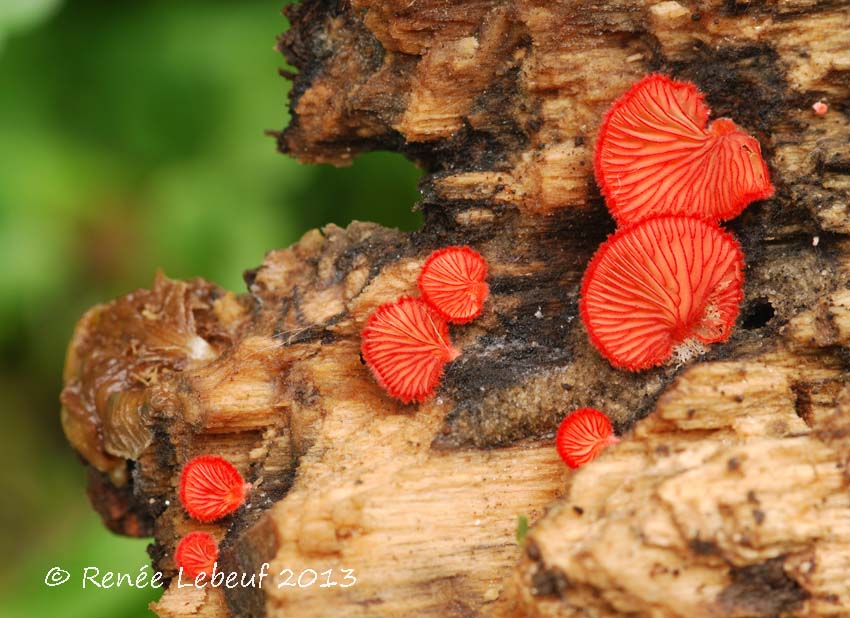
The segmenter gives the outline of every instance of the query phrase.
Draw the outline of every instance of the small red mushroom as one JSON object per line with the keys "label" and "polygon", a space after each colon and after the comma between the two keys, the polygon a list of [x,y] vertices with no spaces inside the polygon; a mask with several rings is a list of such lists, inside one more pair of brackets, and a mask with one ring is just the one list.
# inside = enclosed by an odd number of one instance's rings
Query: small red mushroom
{"label": "small red mushroom", "polygon": [[603,412],[593,408],[582,408],[574,411],[564,418],[557,431],[555,441],[557,451],[564,462],[571,468],[575,469],[595,459],[606,446],[620,442],[614,434],[611,422]]}
{"label": "small red mushroom", "polygon": [[433,309],[421,299],[412,297],[402,297],[398,301],[381,305],[370,317],[361,335],[361,351],[364,359],[379,384],[393,397],[405,403],[424,401],[434,390],[442,377],[444,365],[457,357],[460,353],[452,346],[446,321]]}
{"label": "small red mushroom", "polygon": [[210,576],[219,556],[218,547],[212,536],[204,532],[195,531],[188,534],[181,539],[175,551],[175,561],[178,568],[182,568],[185,574],[190,578],[195,579],[199,574],[204,573]]}
{"label": "small red mushroom", "polygon": [[180,499],[186,512],[193,518],[202,522],[210,522],[221,518],[240,508],[250,487],[231,463],[218,456],[202,455],[191,460],[184,466],[181,476],[179,490]]}
{"label": "small red mushroom", "polygon": [[595,174],[606,200],[607,206],[619,225],[635,223],[650,216],[666,214],[688,214],[712,221],[729,219],[738,215],[750,202],[771,196],[774,191],[758,141],[727,118],[719,118],[706,128],[710,111],[697,88],[693,83],[673,80],[661,74],[652,74],[638,82],[616,102],[606,116],[597,139],[595,154]]}
{"label": "small red mushroom", "polygon": [[827,113],[829,108],[828,104],[822,101],[817,101],[811,106],[816,115],[822,116]]}
{"label": "small red mushroom", "polygon": [[650,219],[616,233],[601,246],[590,262],[583,279],[580,303],[580,313],[592,343],[615,367],[636,371],[659,365],[676,355],[682,363],[697,353],[704,352],[704,344],[727,340],[739,311],[743,280],[743,258],[739,245],[732,235],[721,230],[717,226],[694,217],[665,216]]}
{"label": "small red mushroom", "polygon": [[449,322],[460,324],[470,322],[480,314],[489,292],[485,279],[487,274],[486,260],[477,252],[467,246],[451,246],[434,251],[425,262],[417,283],[423,299]]}

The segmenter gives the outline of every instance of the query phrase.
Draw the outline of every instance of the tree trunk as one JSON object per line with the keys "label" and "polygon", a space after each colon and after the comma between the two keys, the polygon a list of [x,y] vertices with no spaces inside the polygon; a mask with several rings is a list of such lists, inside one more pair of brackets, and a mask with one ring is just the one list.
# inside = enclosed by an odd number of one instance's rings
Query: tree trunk
{"label": "tree trunk", "polygon": [[[839,0],[711,0],[695,3],[392,0],[311,0],[288,10],[292,26],[279,47],[298,70],[291,96],[292,122],[278,137],[279,149],[304,161],[346,164],[359,152],[383,148],[401,152],[423,166],[424,229],[409,235],[363,223],[309,232],[290,249],[276,251],[246,277],[250,292],[237,297],[203,281],[176,282],[159,275],[153,287],[91,310],[79,323],[68,354],[62,416],[66,433],[91,470],[90,496],[109,528],[156,539],[151,552],[155,567],[174,575],[174,544],[188,530],[208,530],[221,541],[224,570],[252,573],[267,561],[275,578],[256,588],[170,588],[154,608],[161,617],[232,616],[850,616],[850,238],[850,4]],[[690,364],[634,373],[615,370],[591,346],[577,313],[578,286],[589,258],[614,227],[592,178],[593,142],[604,112],[634,81],[655,70],[697,83],[716,116],[730,116],[760,139],[778,192],[727,225],[740,240],[747,259],[745,299],[733,337]],[[451,333],[462,356],[449,366],[437,395],[418,407],[388,399],[359,360],[359,332],[376,306],[414,292],[418,269],[432,249],[449,244],[469,244],[487,256],[491,296],[480,319]],[[247,505],[222,524],[197,525],[182,512],[175,490],[183,463],[203,452],[224,455],[254,484]],[[552,446],[552,433],[568,410],[588,404],[606,410],[624,439],[593,464],[573,473],[560,462]],[[320,573],[311,587],[288,586],[285,570]],[[519,515],[534,524],[521,548],[514,539]],[[820,99],[831,105],[824,117],[810,109]]]}

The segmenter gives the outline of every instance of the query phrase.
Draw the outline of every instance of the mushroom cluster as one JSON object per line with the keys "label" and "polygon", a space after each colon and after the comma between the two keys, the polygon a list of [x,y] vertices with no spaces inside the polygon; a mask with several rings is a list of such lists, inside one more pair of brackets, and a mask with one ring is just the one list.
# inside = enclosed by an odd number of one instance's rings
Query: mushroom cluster
{"label": "mushroom cluster", "polygon": [[[592,345],[616,368],[638,372],[671,361],[681,364],[705,352],[707,345],[729,339],[743,296],[743,255],[736,239],[718,224],[736,216],[751,202],[770,197],[774,191],[758,141],[725,117],[708,124],[710,111],[696,85],[654,73],[639,81],[613,105],[605,118],[596,143],[594,169],[606,203],[619,228],[594,254],[583,277],[580,298],[580,314]],[[586,407],[570,413],[560,424],[555,441],[559,455],[572,469],[593,460],[605,446],[617,441],[608,418],[601,411]]]}
{"label": "mushroom cluster", "polygon": [[[183,467],[179,485],[179,495],[181,503],[189,516],[202,523],[209,523],[220,519],[236,511],[244,502],[251,485],[245,481],[234,465],[219,456],[202,455],[192,459]],[[206,532],[195,531],[184,536],[178,544],[175,553],[175,564],[193,579],[203,574],[211,575],[218,558],[218,547],[214,538]]]}
{"label": "mushroom cluster", "polygon": [[373,312],[361,334],[361,353],[364,361],[377,381],[389,395],[406,403],[423,401],[434,392],[442,377],[445,365],[461,353],[452,346],[447,323],[465,324],[479,316],[489,292],[486,281],[487,269],[485,258],[468,246],[452,246],[433,251],[424,264],[416,282],[422,298],[404,296],[393,302],[381,305]]}
{"label": "mushroom cluster", "polygon": [[710,110],[695,85],[654,73],[638,82],[612,106],[602,125],[595,148],[595,174],[608,208],[620,228],[598,250],[585,272],[579,309],[593,346],[616,367],[638,372],[673,360],[682,363],[705,351],[708,344],[728,340],[742,300],[743,256],[736,238],[719,228],[719,222],[735,217],[751,202],[771,196],[774,192],[758,141],[726,117],[707,124]]}

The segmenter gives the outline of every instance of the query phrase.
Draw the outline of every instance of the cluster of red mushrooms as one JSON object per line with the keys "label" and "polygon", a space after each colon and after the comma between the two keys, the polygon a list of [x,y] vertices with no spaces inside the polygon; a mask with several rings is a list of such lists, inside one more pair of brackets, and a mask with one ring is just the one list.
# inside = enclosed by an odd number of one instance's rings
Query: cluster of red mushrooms
{"label": "cluster of red mushrooms", "polygon": [[[236,511],[244,502],[251,487],[231,463],[221,457],[210,455],[202,455],[190,460],[184,467],[181,474],[179,489],[180,502],[189,516],[202,523],[214,522]],[[219,555],[217,543],[210,534],[200,531],[194,531],[184,536],[178,544],[175,553],[175,562],[179,569],[192,579],[211,575]]]}
{"label": "cluster of red mushrooms", "polygon": [[[695,85],[654,73],[636,83],[607,113],[596,143],[594,173],[619,229],[604,242],[590,261],[581,286],[580,313],[591,343],[617,369],[643,371],[671,361],[681,364],[706,351],[706,345],[729,339],[743,295],[743,255],[736,239],[719,227],[719,222],[737,216],[750,202],[772,196],[773,190],[758,141],[725,117],[708,124],[710,111]],[[422,297],[405,296],[376,308],[361,334],[361,356],[379,384],[393,397],[405,403],[425,401],[438,387],[446,365],[460,355],[450,341],[448,324],[466,324],[480,315],[488,293],[486,260],[472,248],[451,246],[433,252],[425,262],[416,283]],[[202,524],[216,521],[236,511],[244,502],[250,488],[233,465],[220,457],[204,455],[188,461],[181,474],[179,497],[185,511]],[[554,444],[566,465],[574,469],[593,460],[606,446],[617,442],[609,417],[595,408],[581,408],[567,415],[558,428]],[[187,534],[176,547],[175,563],[192,578],[212,572],[219,550],[211,534],[198,531]]]}
{"label": "cluster of red mushrooms", "polygon": [[[751,202],[770,197],[774,192],[758,141],[726,117],[708,123],[710,111],[696,85],[653,73],[632,86],[607,112],[596,143],[594,170],[607,206],[619,227],[591,258],[582,283],[579,310],[591,343],[616,369],[642,371],[671,361],[680,365],[705,352],[708,345],[729,339],[743,296],[743,255],[736,239],[718,224],[736,216]],[[459,356],[449,338],[447,322],[464,323],[479,315],[487,295],[486,264],[483,257],[468,247],[450,247],[434,252],[425,263],[417,283],[423,298],[405,297],[377,308],[362,333],[362,357],[380,385],[392,396],[406,403],[424,401],[438,387],[445,364]],[[607,415],[593,408],[582,408],[565,417],[558,430],[555,444],[563,460],[573,469],[594,459],[605,446],[617,441]]]}
{"label": "cluster of red mushrooms", "polygon": [[435,391],[442,377],[445,365],[456,358],[461,353],[453,347],[449,335],[448,323],[466,324],[480,315],[489,292],[486,281],[487,266],[484,258],[468,246],[457,247],[453,246],[434,251],[424,263],[416,283],[422,298],[404,296],[393,302],[380,305],[370,317],[361,334],[361,356],[376,379],[389,395],[406,403],[423,401]]}
{"label": "cluster of red mushrooms", "polygon": [[[590,260],[581,286],[580,313],[591,343],[614,367],[637,372],[669,362],[682,364],[705,352],[707,345],[729,339],[743,296],[743,254],[735,237],[721,229],[718,222],[736,217],[751,202],[770,197],[774,192],[758,141],[725,117],[708,124],[710,111],[696,85],[653,73],[638,82],[614,104],[604,119],[596,144],[594,167],[607,207],[619,226]],[[563,460],[573,469],[594,459],[606,445],[617,441],[607,416],[599,410],[584,407],[565,418],[556,435],[556,446]]]}

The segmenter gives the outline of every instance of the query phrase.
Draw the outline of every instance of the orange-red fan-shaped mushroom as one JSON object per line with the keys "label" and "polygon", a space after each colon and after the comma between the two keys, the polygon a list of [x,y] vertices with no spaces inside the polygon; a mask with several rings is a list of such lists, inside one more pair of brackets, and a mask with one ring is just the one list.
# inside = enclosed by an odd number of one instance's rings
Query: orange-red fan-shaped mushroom
{"label": "orange-red fan-shaped mushroom", "polygon": [[250,487],[231,463],[218,456],[204,455],[190,460],[184,467],[181,475],[179,493],[184,508],[191,517],[202,522],[210,522],[221,518],[231,513],[240,507]]}
{"label": "orange-red fan-shaped mushroom", "polygon": [[602,245],[589,264],[582,285],[580,312],[592,343],[615,367],[637,371],[659,365],[676,353],[685,358],[704,349],[702,345],[728,339],[737,316],[742,295],[743,257],[736,239],[715,225],[693,217],[656,217],[618,232]]}
{"label": "orange-red fan-shaped mushroom", "polygon": [[371,316],[361,335],[361,349],[363,357],[379,384],[393,397],[405,403],[423,401],[434,391],[442,376],[445,364],[455,359],[460,353],[452,347],[446,321],[420,298],[402,297],[398,301],[380,306]]}
{"label": "orange-red fan-shaped mushroom", "polygon": [[737,216],[750,202],[771,196],[774,190],[757,140],[743,131],[731,119],[719,118],[706,128],[710,112],[695,84],[675,80],[662,75],[652,74],[638,82],[616,102],[605,118],[597,140],[595,154],[595,173],[610,211],[619,224],[634,223],[653,215],[672,214],[694,215],[710,221],[724,220]]}
{"label": "orange-red fan-shaped mushroom", "polygon": [[182,568],[185,574],[193,579],[202,573],[211,576],[214,565],[217,561],[219,554],[216,542],[209,534],[202,532],[191,532],[182,538],[178,544],[175,553],[175,561],[178,568]]}
{"label": "orange-red fan-shaped mushroom", "polygon": [[611,423],[607,416],[602,412],[593,408],[581,408],[573,412],[563,419],[557,431],[555,441],[557,452],[565,463],[571,468],[575,469],[595,459],[606,446],[617,443],[619,439],[614,435]]}
{"label": "orange-red fan-shaped mushroom", "polygon": [[418,279],[418,286],[424,300],[450,322],[460,324],[470,322],[480,314],[489,291],[486,281],[487,267],[485,259],[478,253],[467,246],[458,247],[453,246],[437,250],[431,254],[425,263]]}

